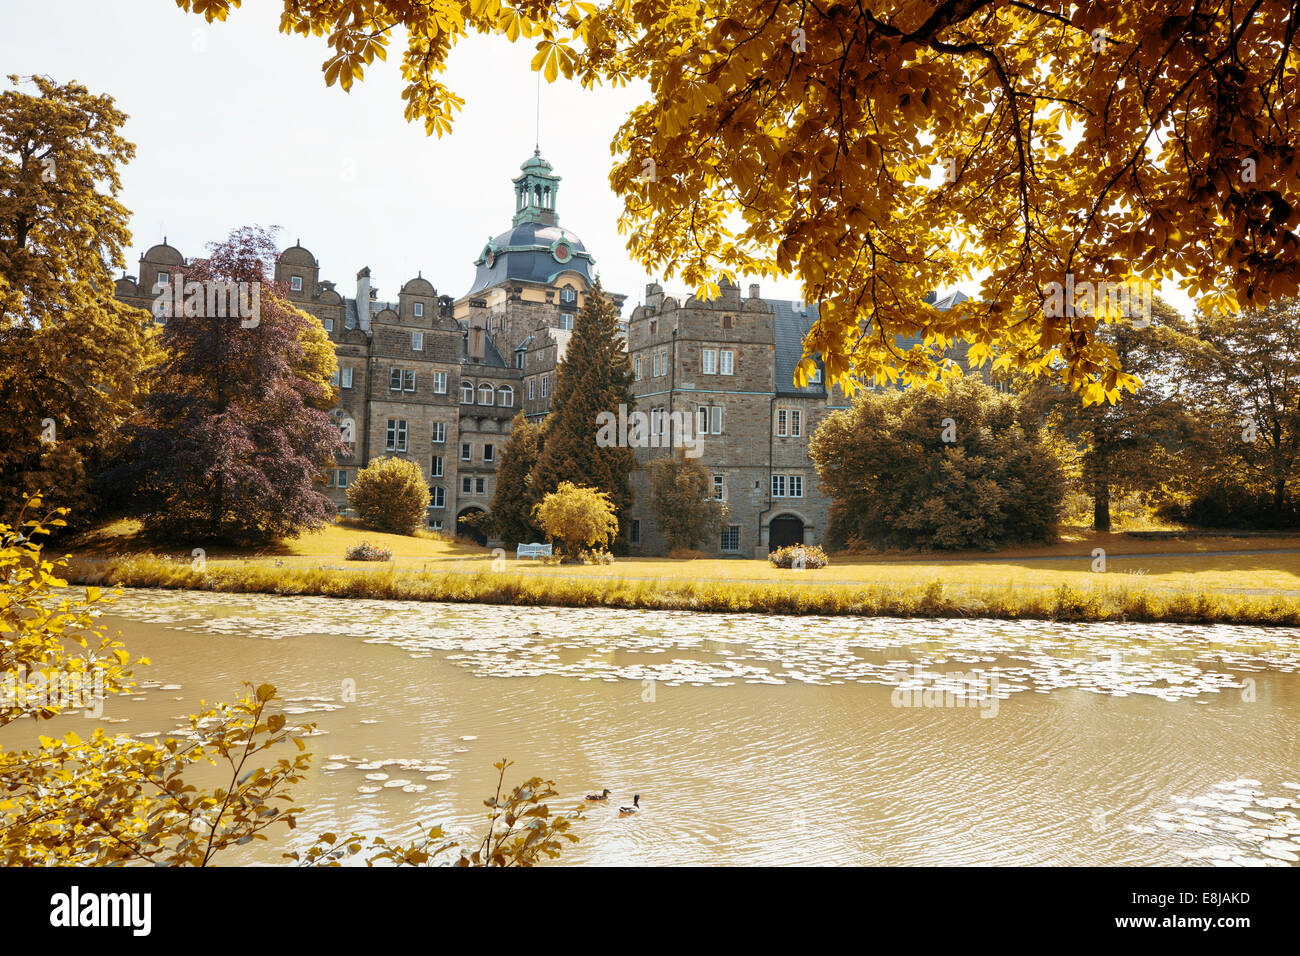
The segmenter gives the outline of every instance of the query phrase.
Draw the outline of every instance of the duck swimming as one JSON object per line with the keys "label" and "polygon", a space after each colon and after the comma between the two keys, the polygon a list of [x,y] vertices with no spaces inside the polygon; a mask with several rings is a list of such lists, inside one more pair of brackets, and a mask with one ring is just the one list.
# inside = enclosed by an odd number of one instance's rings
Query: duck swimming
{"label": "duck swimming", "polygon": [[589,801],[602,801],[606,800],[611,792],[607,787],[599,793],[590,793],[586,795],[585,799]]}
{"label": "duck swimming", "polygon": [[635,794],[632,806],[621,806],[619,809],[620,816],[630,815],[637,812],[639,809],[639,794]]}

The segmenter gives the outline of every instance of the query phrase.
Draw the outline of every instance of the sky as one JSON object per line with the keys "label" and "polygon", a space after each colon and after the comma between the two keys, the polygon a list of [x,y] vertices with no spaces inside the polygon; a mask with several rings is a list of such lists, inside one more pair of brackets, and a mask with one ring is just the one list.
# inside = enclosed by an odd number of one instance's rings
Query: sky
{"label": "sky", "polygon": [[[133,246],[127,253],[127,272],[136,275],[139,255],[164,237],[186,257],[203,256],[207,244],[244,225],[278,226],[282,248],[300,240],[319,260],[322,280],[333,280],[345,295],[354,294],[356,272],[369,265],[381,299],[394,299],[401,284],[420,273],[443,294],[459,297],[471,288],[475,260],[488,239],[509,229],[514,203],[511,181],[538,141],[537,78],[529,67],[532,45],[472,35],[452,53],[444,81],[467,101],[450,136],[439,139],[404,119],[399,45],[347,93],[325,86],[320,67],[328,51],[323,39],[279,34],[277,0],[248,0],[223,23],[210,24],[164,0],[0,0],[0,75],[40,73],[110,95],[129,117],[123,135],[136,146],[136,158],[124,169],[121,200],[130,211]],[[562,178],[557,206],[561,225],[576,233],[594,258],[605,288],[628,296],[625,314],[644,297],[645,283],[658,278],[670,293],[689,291],[680,280],[651,277],[628,256],[616,222],[623,206],[609,186],[610,143],[623,117],[648,95],[644,85],[588,90],[563,79],[541,85],[540,142],[542,153]],[[800,299],[797,280],[762,280],[763,296]],[[1187,297],[1165,288],[1172,305],[1186,310]]]}

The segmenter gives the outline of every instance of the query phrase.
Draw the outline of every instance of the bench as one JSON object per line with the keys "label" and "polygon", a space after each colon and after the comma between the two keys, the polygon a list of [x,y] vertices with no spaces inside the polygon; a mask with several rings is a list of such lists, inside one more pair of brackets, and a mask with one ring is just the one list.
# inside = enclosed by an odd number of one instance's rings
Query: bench
{"label": "bench", "polygon": [[535,559],[543,557],[552,557],[552,551],[553,545],[549,543],[545,544],[536,543],[522,544],[517,544],[516,555],[516,559],[530,558]]}

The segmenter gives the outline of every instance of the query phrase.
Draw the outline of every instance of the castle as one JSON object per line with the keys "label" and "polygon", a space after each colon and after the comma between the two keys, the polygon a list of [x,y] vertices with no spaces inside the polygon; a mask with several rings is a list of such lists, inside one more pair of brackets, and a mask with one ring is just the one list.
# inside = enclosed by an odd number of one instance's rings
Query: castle
{"label": "castle", "polygon": [[[493,497],[497,461],[516,413],[540,421],[549,412],[556,365],[563,358],[577,315],[595,284],[594,260],[576,234],[558,224],[557,197],[561,179],[536,150],[513,181],[514,215],[510,229],[489,240],[478,255],[473,286],[457,299],[442,294],[421,274],[402,285],[395,301],[381,300],[368,267],[357,272],[354,297],[347,297],[321,276],[319,261],[299,243],[281,252],[274,273],[295,305],[319,317],[337,351],[339,402],[331,412],[352,454],[336,462],[326,479],[326,493],[341,511],[347,508],[346,489],[358,470],[377,457],[400,457],[419,463],[430,486],[429,527],[485,540],[478,530],[457,522],[487,510]],[[724,530],[705,550],[720,556],[762,556],[779,544],[821,542],[830,502],[820,490],[808,450],[810,436],[828,414],[851,403],[837,387],[828,388],[819,369],[804,388],[793,385],[794,369],[817,311],[798,302],[761,298],[756,284],[743,296],[735,283],[724,283],[717,298],[677,300],[652,283],[625,326],[636,408],[649,414],[653,432],[669,420],[690,422],[715,492],[730,510]],[[187,259],[164,240],[140,256],[138,278],[125,276],[116,282],[117,297],[148,311],[158,282],[181,282]],[[650,510],[646,469],[638,468],[632,479],[635,496],[628,536],[632,554],[661,555],[667,547]],[[670,448],[637,448],[640,466]],[[959,292],[938,304],[941,309],[965,297]],[[621,310],[626,296],[606,292]]]}

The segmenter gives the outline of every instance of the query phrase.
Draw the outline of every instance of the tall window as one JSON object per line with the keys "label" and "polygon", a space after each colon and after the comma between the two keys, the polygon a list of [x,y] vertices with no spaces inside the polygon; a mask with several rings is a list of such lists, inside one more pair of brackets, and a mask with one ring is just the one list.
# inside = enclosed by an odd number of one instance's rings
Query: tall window
{"label": "tall window", "polygon": [[485,444],[484,447],[483,460],[486,462],[494,462],[494,446],[491,444]]}
{"label": "tall window", "polygon": [[792,437],[797,437],[801,436],[802,428],[802,411],[795,409],[790,411],[791,419],[791,424],[790,433]]}
{"label": "tall window", "polygon": [[630,529],[630,542],[634,544],[639,543],[640,539],[640,519],[632,519]]}
{"label": "tall window", "polygon": [[772,497],[785,497],[786,493],[786,479],[784,475],[771,475],[771,482],[772,489],[771,493]]}
{"label": "tall window", "polygon": [[400,391],[402,388],[402,370],[398,368],[392,368],[390,371],[390,391]]}
{"label": "tall window", "polygon": [[433,389],[436,394],[446,394],[447,388],[447,373],[436,370],[433,374]]}
{"label": "tall window", "polygon": [[549,374],[544,374],[541,378],[541,398],[547,398],[549,391]]}
{"label": "tall window", "polygon": [[461,461],[470,461],[472,452],[471,443],[461,443]]}
{"label": "tall window", "polygon": [[415,392],[416,372],[413,370],[403,370],[403,390],[409,392]]}
{"label": "tall window", "polygon": [[639,355],[634,358],[634,377],[636,381],[642,381],[642,357]]}
{"label": "tall window", "polygon": [[430,476],[436,478],[444,477],[444,461],[443,456],[439,455],[432,456],[431,465]]}
{"label": "tall window", "polygon": [[303,288],[303,279],[299,276],[292,276],[290,282],[291,291],[300,292]]}
{"label": "tall window", "polygon": [[574,325],[574,316],[569,313],[561,313],[560,320],[560,328],[564,330],[572,330]]}
{"label": "tall window", "polygon": [[520,370],[524,369],[525,363],[525,353],[522,349],[515,352],[515,367]]}
{"label": "tall window", "polygon": [[334,328],[332,318],[326,318],[322,320],[324,328],[327,333],[332,333]]}
{"label": "tall window", "polygon": [[461,387],[460,396],[460,404],[473,404],[474,400],[474,387],[472,383],[464,382]]}
{"label": "tall window", "polygon": [[709,406],[709,418],[710,426],[709,431],[713,434],[721,434],[723,430],[723,406]]}
{"label": "tall window", "polygon": [[738,552],[740,549],[740,533],[741,529],[739,525],[732,525],[723,529],[721,534],[720,549],[724,552]]}
{"label": "tall window", "polygon": [[789,415],[787,409],[777,409],[776,433],[778,437],[786,437],[788,434],[788,423]]}
{"label": "tall window", "polygon": [[701,370],[702,374],[712,375],[717,373],[717,350],[713,349],[703,349],[701,355]]}
{"label": "tall window", "polygon": [[482,477],[477,477],[475,480],[475,493],[480,495],[485,493],[485,483],[486,479]]}
{"label": "tall window", "polygon": [[498,404],[503,407],[513,407],[514,394],[512,386],[501,386],[498,395]]}
{"label": "tall window", "polygon": [[388,419],[387,423],[386,438],[386,450],[405,452],[407,448],[407,421]]}
{"label": "tall window", "polygon": [[354,373],[354,369],[350,367],[342,367],[339,369],[340,377],[340,383],[342,388],[349,389],[353,388]]}
{"label": "tall window", "polygon": [[[423,303],[417,302],[413,304],[413,313],[415,317],[423,317]],[[412,346],[415,348],[419,348],[422,346]]]}
{"label": "tall window", "polygon": [[527,384],[527,395],[529,400],[533,400],[535,397],[535,378],[529,378]]}
{"label": "tall window", "polygon": [[719,355],[719,374],[724,375],[734,375],[734,350],[722,350]]}
{"label": "tall window", "polygon": [[798,498],[802,497],[802,475],[790,475],[788,478],[788,485],[789,497]]}
{"label": "tall window", "polygon": [[462,493],[467,494],[472,493],[473,481],[472,476],[462,476]]}
{"label": "tall window", "polygon": [[479,386],[478,393],[478,404],[490,406],[494,404],[495,392],[493,386],[487,383],[484,383]]}
{"label": "tall window", "polygon": [[445,443],[446,439],[446,423],[442,422],[435,422],[433,425],[432,438],[432,442],[438,444]]}
{"label": "tall window", "polygon": [[657,350],[653,355],[652,368],[652,373],[653,377],[659,377],[661,374],[661,361],[660,354]]}
{"label": "tall window", "polygon": [[430,507],[440,509],[445,507],[445,489],[441,486],[430,486],[431,500]]}
{"label": "tall window", "polygon": [[724,475],[712,475],[714,498],[720,501],[724,499]]}
{"label": "tall window", "polygon": [[[416,331],[412,333],[412,342],[411,347],[413,351],[423,351],[423,332]],[[417,303],[416,306],[417,309],[422,309],[421,305]],[[422,314],[417,311],[416,316]]]}

